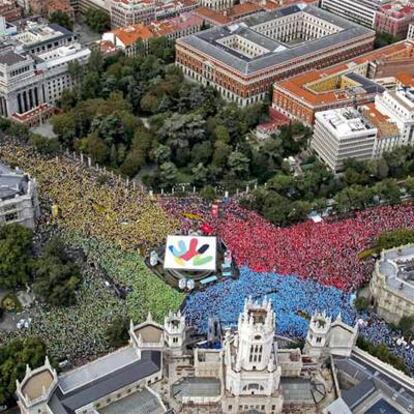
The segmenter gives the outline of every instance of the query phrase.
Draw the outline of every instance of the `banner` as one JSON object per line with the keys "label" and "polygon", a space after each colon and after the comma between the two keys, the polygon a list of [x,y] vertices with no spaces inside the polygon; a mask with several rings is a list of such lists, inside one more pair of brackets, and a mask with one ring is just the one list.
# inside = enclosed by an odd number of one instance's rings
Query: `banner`
{"label": "banner", "polygon": [[164,261],[164,269],[199,270],[207,270],[216,271],[216,254],[217,244],[216,237],[194,236],[177,236],[169,235],[167,238]]}

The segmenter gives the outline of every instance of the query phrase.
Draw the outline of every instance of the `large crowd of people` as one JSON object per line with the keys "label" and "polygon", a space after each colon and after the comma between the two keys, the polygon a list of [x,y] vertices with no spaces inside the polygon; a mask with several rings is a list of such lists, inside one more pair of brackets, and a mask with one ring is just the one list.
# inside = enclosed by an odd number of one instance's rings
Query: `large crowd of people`
{"label": "large crowd of people", "polygon": [[[226,243],[241,270],[240,279],[222,282],[187,296],[184,309],[189,322],[201,332],[207,331],[208,316],[218,316],[224,325],[235,325],[246,297],[261,298],[265,295],[272,299],[277,318],[277,333],[295,338],[303,338],[306,333],[310,316],[317,310],[323,310],[335,318],[339,312],[346,323],[353,323],[360,318],[366,322],[361,328],[361,334],[373,343],[385,342],[394,353],[402,357],[414,373],[414,347],[409,343],[401,343],[397,334],[383,322],[366,314],[358,315],[350,303],[351,293],[368,280],[372,269],[372,261],[364,262],[358,259],[359,253],[370,246],[382,231],[400,228],[414,228],[414,204],[385,206],[358,212],[351,218],[340,220],[328,219],[320,223],[307,222],[286,228],[275,227],[255,213],[241,208],[235,200],[221,204],[219,217],[213,217],[209,205],[198,197],[150,197],[109,173],[88,168],[78,160],[65,157],[46,159],[35,153],[31,148],[11,142],[1,142],[0,147],[0,159],[23,169],[36,178],[44,201],[49,209],[55,203],[59,211],[54,220],[68,243],[83,250],[87,258],[84,280],[76,306],[68,308],[51,308],[37,303],[31,310],[32,323],[30,329],[16,332],[12,335],[39,334],[47,343],[52,356],[74,359],[90,357],[108,349],[104,336],[105,325],[116,315],[126,315],[139,322],[149,310],[159,321],[170,308],[179,307],[183,297],[154,276],[144,263],[143,256],[165,240],[167,234],[179,232],[186,233],[208,223]],[[0,332],[0,343],[11,336]]]}
{"label": "large crowd of people", "polygon": [[217,224],[217,231],[232,251],[238,264],[249,266],[253,271],[264,272],[272,271],[282,274],[293,274],[302,277],[309,277],[325,285],[333,286],[350,291],[356,289],[368,280],[373,267],[357,258],[359,253],[372,246],[377,236],[385,231],[400,228],[414,228],[414,204],[407,204],[374,208],[358,212],[351,218],[335,221],[326,221],[319,223],[309,221],[286,228],[280,228],[271,224],[254,212],[244,210],[233,202],[224,208],[223,217]]}
{"label": "large crowd of people", "polygon": [[185,304],[185,314],[190,323],[201,334],[207,333],[209,317],[215,317],[219,319],[224,327],[236,327],[239,315],[243,310],[244,302],[246,298],[250,297],[254,300],[262,300],[266,295],[272,302],[272,306],[276,315],[276,333],[285,336],[296,339],[305,339],[310,318],[316,311],[324,312],[334,320],[340,313],[343,322],[352,325],[358,323],[360,334],[370,342],[377,345],[385,343],[390,350],[396,355],[403,358],[410,371],[414,373],[414,347],[411,343],[399,344],[400,334],[392,329],[383,321],[364,312],[359,314],[352,305],[352,295],[332,286],[325,286],[309,279],[303,279],[293,276],[284,276],[274,273],[254,272],[245,266],[240,271],[240,278],[234,281],[230,280],[217,284],[205,290],[194,293],[187,298]]}
{"label": "large crowd of people", "polygon": [[43,197],[48,197],[51,203],[59,208],[59,225],[63,228],[79,232],[89,237],[97,237],[104,240],[108,240],[128,250],[139,250],[143,255],[152,247],[160,243],[170,233],[175,229],[176,224],[151,197],[131,185],[127,186],[125,181],[107,172],[98,171],[87,167],[78,160],[71,160],[66,157],[47,159],[36,154],[31,148],[9,142],[0,144],[0,159],[18,167],[31,174],[37,180]]}
{"label": "large crowd of people", "polygon": [[59,215],[43,214],[41,228],[47,229],[44,235],[53,228],[73,248],[82,250],[86,256],[82,287],[78,293],[76,305],[68,307],[51,307],[36,302],[29,310],[31,321],[30,329],[19,330],[13,333],[0,331],[0,345],[15,335],[38,335],[46,342],[50,356],[60,359],[68,358],[72,361],[92,357],[109,349],[103,334],[110,320],[118,315],[127,316],[138,322],[144,320],[149,310],[158,321],[171,309],[177,309],[183,300],[182,295],[163,283],[145,266],[143,257],[150,249],[163,241],[168,233],[173,232],[178,222],[167,215],[155,200],[110,174],[88,168],[72,157],[46,159],[40,156],[29,147],[2,141],[0,145],[0,159],[31,174],[39,185],[44,213],[54,204],[59,207]]}

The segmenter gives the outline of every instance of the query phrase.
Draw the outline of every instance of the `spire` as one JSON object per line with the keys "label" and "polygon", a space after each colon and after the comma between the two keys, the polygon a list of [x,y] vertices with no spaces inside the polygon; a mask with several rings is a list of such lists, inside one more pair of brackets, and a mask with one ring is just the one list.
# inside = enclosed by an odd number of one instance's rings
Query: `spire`
{"label": "spire", "polygon": [[147,317],[147,322],[152,322],[153,320],[151,312],[149,310]]}
{"label": "spire", "polygon": [[30,376],[31,372],[31,370],[29,364],[26,364],[26,376]]}
{"label": "spire", "polygon": [[342,321],[341,312],[339,312],[336,318],[336,320],[337,322],[341,322]]}

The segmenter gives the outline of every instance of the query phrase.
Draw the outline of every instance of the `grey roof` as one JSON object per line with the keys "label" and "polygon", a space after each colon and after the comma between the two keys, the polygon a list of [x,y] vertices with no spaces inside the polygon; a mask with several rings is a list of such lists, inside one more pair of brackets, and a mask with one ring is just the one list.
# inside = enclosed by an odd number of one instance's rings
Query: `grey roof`
{"label": "grey roof", "polygon": [[0,64],[8,65],[9,66],[22,62],[23,62],[27,59],[25,57],[10,50],[8,50],[1,53],[0,51]]}
{"label": "grey roof", "polygon": [[372,80],[369,79],[359,74],[354,72],[351,72],[346,74],[347,78],[354,80],[354,81],[359,83],[364,90],[369,93],[377,93],[377,94],[385,92],[385,88]]}
{"label": "grey roof", "polygon": [[[407,382],[403,377],[394,377],[382,369],[371,360],[367,360],[361,355],[354,351],[350,358],[338,357],[334,357],[334,363],[335,367],[339,373],[343,372],[353,379],[355,386],[342,390],[342,398],[354,412],[355,407],[359,409],[365,405],[369,397],[374,394],[378,397],[372,401],[378,401],[381,399],[392,401],[398,406],[411,413],[414,406],[414,388],[411,382]],[[382,411],[368,411],[369,414],[380,414]],[[366,409],[371,408],[370,404]],[[394,414],[391,410],[389,414]],[[384,414],[388,414],[386,410]]]}
{"label": "grey roof", "polygon": [[180,380],[175,383],[172,388],[172,392],[174,396],[179,399],[182,397],[210,397],[219,396],[221,392],[220,380],[216,378],[210,377],[188,377]]}
{"label": "grey roof", "polygon": [[[94,376],[96,371],[93,367],[91,375],[79,376],[76,369],[74,372],[75,378],[73,381],[69,380],[70,373],[64,375],[63,380],[59,379],[58,386],[50,402],[50,407],[55,407],[57,411],[52,411],[56,414],[67,413],[72,414],[78,409],[109,394],[149,376],[160,370],[161,364],[161,353],[158,351],[143,351],[141,355],[141,359],[133,359],[129,364],[121,366],[117,369],[114,365],[111,370],[107,369],[104,376]],[[84,384],[83,379],[89,381]],[[65,394],[62,389],[66,390]]]}
{"label": "grey roof", "polygon": [[312,381],[307,378],[282,378],[281,381],[282,393],[286,402],[296,402],[300,401],[304,403],[312,403],[319,402],[325,397],[326,393],[324,384]]}
{"label": "grey roof", "polygon": [[363,400],[367,398],[376,391],[376,387],[374,381],[367,379],[362,381],[358,384],[348,390],[342,391],[342,398],[349,407],[353,409],[360,404]]}
{"label": "grey roof", "polygon": [[54,23],[50,23],[48,26],[53,29],[57,31],[60,31],[63,35],[67,36],[71,36],[74,34],[73,32],[58,24]]}
{"label": "grey roof", "polygon": [[0,163],[0,200],[6,200],[11,199],[18,195],[26,194],[28,190],[28,180],[24,173],[19,170],[14,170],[10,168],[4,164]]}
{"label": "grey roof", "polygon": [[59,379],[59,385],[61,390],[65,394],[93,381],[101,377],[103,377],[117,370],[134,362],[139,361],[139,357],[136,351],[131,345],[118,350],[81,367],[62,375]]}
{"label": "grey roof", "polygon": [[127,397],[117,401],[104,408],[99,410],[99,414],[164,414],[165,411],[159,400],[153,393],[146,389],[135,393]]}
{"label": "grey roof", "polygon": [[[178,42],[191,46],[213,59],[221,62],[244,74],[249,75],[266,68],[284,64],[295,58],[305,56],[327,48],[336,48],[341,43],[365,35],[374,33],[373,31],[342,18],[312,5],[299,5],[289,6],[269,12],[258,13],[234,24],[216,27],[179,39]],[[341,31],[314,40],[304,41],[293,45],[285,44],[259,33],[254,29],[258,25],[288,15],[302,12],[323,19],[339,27]],[[219,43],[221,39],[236,34],[258,43],[271,52],[252,58],[246,56]]]}
{"label": "grey roof", "polygon": [[300,378],[282,378],[281,381],[282,390],[285,401],[313,401],[312,392],[311,393],[312,385],[310,379]]}
{"label": "grey roof", "polygon": [[[379,263],[378,264],[380,272],[386,276],[385,282],[390,289],[402,296],[409,298],[410,300],[414,300],[414,245],[390,250],[383,252]],[[407,270],[409,268],[413,270]]]}
{"label": "grey roof", "polygon": [[402,414],[402,411],[398,410],[386,401],[382,399],[378,401],[367,410],[363,413],[366,414]]}

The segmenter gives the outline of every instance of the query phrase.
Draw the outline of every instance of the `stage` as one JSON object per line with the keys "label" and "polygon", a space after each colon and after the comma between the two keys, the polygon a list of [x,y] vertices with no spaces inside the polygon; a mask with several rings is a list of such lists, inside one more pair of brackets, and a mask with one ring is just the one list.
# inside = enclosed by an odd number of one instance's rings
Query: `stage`
{"label": "stage", "polygon": [[[231,255],[223,241],[217,237],[206,237],[194,235],[192,236],[168,236],[166,243],[153,250],[149,256],[145,260],[146,266],[160,278],[168,284],[179,291],[188,292],[202,289],[211,284],[220,282],[227,279],[235,279],[239,277],[239,272],[235,262],[231,259]],[[188,259],[192,243],[197,247],[197,240],[201,246],[198,250],[203,252],[201,254],[194,250],[194,258]],[[176,246],[180,246],[183,250],[180,252]],[[209,252],[214,246],[214,252]]]}

